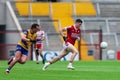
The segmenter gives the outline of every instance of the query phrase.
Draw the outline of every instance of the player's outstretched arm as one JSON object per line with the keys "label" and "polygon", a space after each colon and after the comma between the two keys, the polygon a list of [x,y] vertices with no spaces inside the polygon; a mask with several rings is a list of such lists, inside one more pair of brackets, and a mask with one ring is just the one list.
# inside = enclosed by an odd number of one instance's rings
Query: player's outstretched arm
{"label": "player's outstretched arm", "polygon": [[64,36],[63,32],[65,32],[67,30],[64,28],[59,31],[59,32],[61,36]]}

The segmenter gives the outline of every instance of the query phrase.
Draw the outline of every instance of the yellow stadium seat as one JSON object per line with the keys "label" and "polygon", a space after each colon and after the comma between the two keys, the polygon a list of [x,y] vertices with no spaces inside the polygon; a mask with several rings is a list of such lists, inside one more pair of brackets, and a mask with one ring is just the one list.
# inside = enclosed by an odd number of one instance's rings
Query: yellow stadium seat
{"label": "yellow stadium seat", "polygon": [[[52,7],[51,11],[55,13],[52,13],[52,16],[59,16],[57,17],[66,16],[72,16],[73,14],[73,7],[71,2],[67,3],[63,2],[58,2],[60,3],[52,3]],[[76,16],[96,16],[96,11],[92,3],[93,2],[77,2],[79,3],[75,3]],[[37,3],[31,3],[31,4],[32,13],[30,13],[34,16],[47,16],[51,15],[50,8],[50,4],[48,3],[39,3],[35,2]],[[27,14],[30,10],[29,6],[31,5],[28,5],[30,3],[16,3],[16,4],[19,14],[25,16],[30,14]],[[24,8],[25,6],[25,10]]]}
{"label": "yellow stadium seat", "polygon": [[16,7],[21,17],[22,16],[28,16],[30,11],[29,10],[29,4],[27,3],[16,3]]}
{"label": "yellow stadium seat", "polygon": [[52,16],[60,17],[63,16],[71,16],[72,14],[72,3],[70,1],[69,3],[63,2],[59,2],[57,3],[52,3],[52,9],[53,13]]}
{"label": "yellow stadium seat", "polygon": [[[16,6],[19,13],[21,16],[29,16],[29,15],[32,15],[32,16],[49,16],[50,9],[49,9],[49,3],[38,3],[36,2],[36,3],[16,3]],[[30,8],[31,5],[31,8]],[[31,9],[31,10],[30,10]]]}
{"label": "yellow stadium seat", "polygon": [[96,11],[93,4],[91,3],[93,2],[77,2],[79,3],[75,3],[76,11],[76,15],[79,16],[96,16]]}
{"label": "yellow stadium seat", "polygon": [[32,3],[32,15],[35,16],[49,16],[50,9],[48,8],[50,7],[49,3],[39,3],[35,2],[37,3]]}

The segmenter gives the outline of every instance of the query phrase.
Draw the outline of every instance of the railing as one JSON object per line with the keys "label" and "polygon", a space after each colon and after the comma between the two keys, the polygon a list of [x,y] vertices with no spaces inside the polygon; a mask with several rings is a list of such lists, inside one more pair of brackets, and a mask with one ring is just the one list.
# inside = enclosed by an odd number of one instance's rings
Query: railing
{"label": "railing", "polygon": [[[99,21],[105,22],[105,26],[107,30],[107,32],[103,32],[103,37],[105,35],[109,35],[114,36],[115,44],[117,46],[117,48],[120,44],[118,40],[117,34],[116,33],[118,32],[114,33],[116,32],[111,32],[109,24],[111,22],[120,22],[120,18],[99,18],[93,17],[95,18],[82,18],[83,22],[83,30],[86,30],[87,29],[85,25],[86,22],[101,22]],[[92,36],[96,34],[91,34],[91,44],[93,41],[93,37]],[[100,28],[102,27],[100,26],[96,26]]]}
{"label": "railing", "polygon": [[59,31],[61,28],[61,24],[60,20],[43,20],[39,18],[19,18],[19,22],[22,22],[20,23],[25,22],[30,22],[32,23],[30,24],[35,23],[41,24],[41,22],[52,22],[50,23],[54,22],[57,22],[58,23],[58,27]]}
{"label": "railing", "polygon": [[19,22],[18,21],[18,20],[15,13],[14,12],[14,11],[9,1],[6,1],[6,5],[10,13],[15,24],[17,28],[21,35],[21,33],[22,29]]}

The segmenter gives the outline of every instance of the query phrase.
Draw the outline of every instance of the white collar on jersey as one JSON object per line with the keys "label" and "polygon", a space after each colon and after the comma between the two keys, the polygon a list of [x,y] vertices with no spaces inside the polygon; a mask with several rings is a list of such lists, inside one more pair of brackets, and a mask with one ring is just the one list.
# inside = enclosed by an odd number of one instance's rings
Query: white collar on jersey
{"label": "white collar on jersey", "polygon": [[75,28],[75,23],[73,26],[74,26],[75,30],[77,30],[76,26]]}

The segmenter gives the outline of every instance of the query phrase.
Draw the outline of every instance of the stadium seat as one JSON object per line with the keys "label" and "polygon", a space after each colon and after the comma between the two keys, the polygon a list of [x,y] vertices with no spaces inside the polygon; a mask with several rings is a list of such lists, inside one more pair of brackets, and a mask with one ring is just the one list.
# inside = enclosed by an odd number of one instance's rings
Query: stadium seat
{"label": "stadium seat", "polygon": [[[37,3],[32,3],[32,15],[35,16],[49,16],[50,9],[49,8],[49,3],[39,3],[35,2]],[[43,7],[44,7],[44,8],[43,9]]]}
{"label": "stadium seat", "polygon": [[91,3],[93,2],[78,2],[80,3],[75,3],[76,11],[76,16],[96,16],[96,11],[93,4]]}
{"label": "stadium seat", "polygon": [[[49,7],[49,3],[40,3],[34,2],[36,3],[31,3],[31,10],[32,10],[30,15],[30,3],[26,3],[28,2],[24,3],[20,2],[22,3],[16,3],[16,6],[18,11],[21,16],[30,16],[28,15],[37,16],[49,16],[49,9],[50,11]],[[43,9],[43,7],[44,7],[44,8]]]}
{"label": "stadium seat", "polygon": [[[71,2],[65,3],[67,2],[60,2],[56,3],[52,3],[52,11],[55,13],[51,15],[53,16],[57,16],[55,15],[60,14],[59,17],[64,16],[72,16],[73,14],[73,6]],[[77,3],[77,1],[75,4],[76,16],[96,16],[96,12],[94,7],[92,3],[93,2],[81,2]],[[36,16],[49,16],[50,14],[50,4],[48,3],[43,3],[33,2],[35,3],[31,3],[32,13],[31,15]],[[26,2],[27,3],[22,3],[22,2],[20,3],[16,3],[17,11],[18,9],[19,14],[23,16],[27,16],[29,15],[28,13],[30,10],[29,11],[30,7],[29,8],[30,4]],[[25,1],[29,1],[31,0],[27,0]]]}
{"label": "stadium seat", "polygon": [[16,7],[18,11],[20,16],[28,16],[29,14],[29,4],[27,3],[16,3]]}
{"label": "stadium seat", "polygon": [[56,3],[52,3],[52,5],[53,15],[51,16],[62,17],[72,16],[72,3],[71,2],[65,3],[67,2],[60,2]]}

